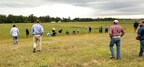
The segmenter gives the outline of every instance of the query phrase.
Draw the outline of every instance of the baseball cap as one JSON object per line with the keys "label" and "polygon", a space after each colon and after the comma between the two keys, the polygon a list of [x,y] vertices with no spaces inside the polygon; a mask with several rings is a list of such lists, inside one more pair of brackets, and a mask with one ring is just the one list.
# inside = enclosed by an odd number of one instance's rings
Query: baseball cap
{"label": "baseball cap", "polygon": [[118,20],[114,20],[115,23],[118,23]]}

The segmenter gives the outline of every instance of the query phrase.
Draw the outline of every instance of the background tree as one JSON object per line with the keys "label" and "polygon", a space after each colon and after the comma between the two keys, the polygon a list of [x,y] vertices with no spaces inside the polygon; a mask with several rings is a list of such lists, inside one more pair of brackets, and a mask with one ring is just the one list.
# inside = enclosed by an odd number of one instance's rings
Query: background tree
{"label": "background tree", "polygon": [[30,16],[29,14],[28,20],[32,23],[34,23],[35,19],[35,17],[32,13]]}
{"label": "background tree", "polygon": [[6,21],[6,15],[0,15],[0,23],[5,23]]}

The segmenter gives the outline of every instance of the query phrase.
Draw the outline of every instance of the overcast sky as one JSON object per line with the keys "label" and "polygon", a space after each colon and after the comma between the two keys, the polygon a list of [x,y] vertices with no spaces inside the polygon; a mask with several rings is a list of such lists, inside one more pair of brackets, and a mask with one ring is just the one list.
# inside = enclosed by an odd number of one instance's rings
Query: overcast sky
{"label": "overcast sky", "polygon": [[69,17],[73,18],[78,17],[84,18],[91,17],[89,18],[106,17],[110,17],[127,18],[144,18],[144,0],[0,0],[0,14],[8,15],[9,14],[18,15],[22,15],[27,16],[31,14],[34,14],[36,16],[44,16],[49,15],[53,17]]}

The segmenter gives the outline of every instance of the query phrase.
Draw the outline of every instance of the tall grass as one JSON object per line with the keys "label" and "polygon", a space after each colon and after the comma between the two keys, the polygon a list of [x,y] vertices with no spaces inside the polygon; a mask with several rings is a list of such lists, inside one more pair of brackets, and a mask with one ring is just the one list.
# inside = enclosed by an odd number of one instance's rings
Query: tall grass
{"label": "tall grass", "polygon": [[[138,56],[139,46],[139,41],[135,40],[136,34],[137,33],[133,33],[133,31],[132,22],[120,22],[120,26],[121,24],[125,29],[126,33],[124,37],[122,38],[121,47],[121,60],[111,60],[110,58],[109,43],[110,39],[108,33],[101,33],[103,34],[98,33],[98,28],[101,24],[103,27],[106,25],[110,26],[114,23],[111,22],[104,22],[98,23],[100,22],[96,22],[86,23],[78,22],[76,23],[63,23],[57,24],[45,23],[41,23],[45,30],[45,35],[44,33],[42,44],[42,51],[40,52],[33,53],[32,51],[33,49],[32,36],[28,37],[30,38],[25,38],[25,29],[27,26],[30,30],[32,25],[31,23],[23,24],[16,24],[17,26],[20,30],[19,44],[17,45],[13,45],[11,36],[9,34],[9,30],[12,26],[14,24],[0,24],[0,31],[1,29],[0,36],[1,34],[0,40],[1,38],[0,45],[0,67],[128,67],[143,67],[144,60],[143,57],[139,58]],[[71,31],[77,28],[80,29],[81,34],[73,35],[65,35],[65,33],[62,34],[55,37],[47,37],[46,34],[48,32],[50,32],[53,27],[55,27],[57,31],[58,29],[63,28],[63,33],[67,30]],[[92,33],[85,34],[85,28],[86,26],[90,26],[93,28]]]}

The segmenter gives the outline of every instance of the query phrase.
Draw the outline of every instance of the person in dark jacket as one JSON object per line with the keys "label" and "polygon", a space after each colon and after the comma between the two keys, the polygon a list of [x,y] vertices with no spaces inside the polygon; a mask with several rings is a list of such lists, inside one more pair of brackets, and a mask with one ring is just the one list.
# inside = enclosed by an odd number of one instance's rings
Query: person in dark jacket
{"label": "person in dark jacket", "polygon": [[140,25],[142,26],[138,29],[137,36],[137,38],[140,38],[138,39],[140,42],[140,46],[139,57],[142,57],[144,50],[144,21],[142,21]]}
{"label": "person in dark jacket", "polygon": [[27,27],[26,30],[26,39],[29,35],[29,31]]}
{"label": "person in dark jacket", "polygon": [[139,23],[136,19],[133,26],[134,28],[134,34],[136,32],[139,25]]}

